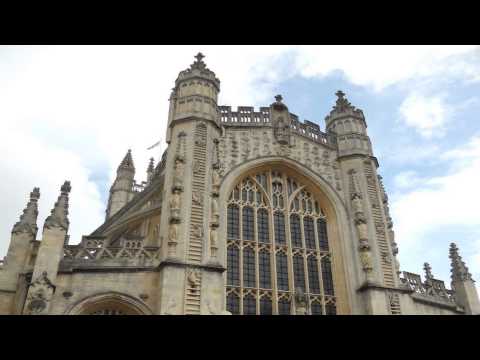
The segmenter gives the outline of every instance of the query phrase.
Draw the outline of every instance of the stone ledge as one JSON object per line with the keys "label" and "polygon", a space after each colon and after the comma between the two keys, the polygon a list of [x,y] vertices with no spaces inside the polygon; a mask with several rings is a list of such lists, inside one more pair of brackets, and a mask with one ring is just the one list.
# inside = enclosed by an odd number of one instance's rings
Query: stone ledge
{"label": "stone ledge", "polygon": [[357,290],[357,292],[361,292],[372,289],[378,290],[391,291],[405,293],[413,293],[414,291],[408,288],[400,287],[390,287],[379,283],[367,281],[365,281]]}
{"label": "stone ledge", "polygon": [[462,313],[465,312],[455,303],[446,301],[440,298],[436,298],[431,296],[425,296],[417,293],[413,293],[412,295],[411,293],[411,298],[415,301],[416,301],[430,305],[435,305],[433,306],[441,307]]}
{"label": "stone ledge", "polygon": [[172,266],[184,268],[191,268],[202,269],[208,271],[218,272],[222,272],[222,273],[227,270],[227,269],[220,264],[218,263],[210,263],[196,264],[184,262],[179,259],[171,258],[167,258],[167,259],[159,264],[158,267],[160,269],[166,266]]}

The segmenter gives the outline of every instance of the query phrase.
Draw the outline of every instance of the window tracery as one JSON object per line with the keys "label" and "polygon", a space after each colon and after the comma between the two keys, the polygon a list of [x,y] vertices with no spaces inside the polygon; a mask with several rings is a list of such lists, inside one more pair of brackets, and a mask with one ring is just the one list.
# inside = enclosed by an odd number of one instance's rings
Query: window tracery
{"label": "window tracery", "polygon": [[307,312],[313,315],[336,314],[336,301],[331,266],[331,256],[327,232],[327,219],[320,203],[308,188],[296,179],[290,177],[280,171],[266,171],[245,177],[235,186],[230,195],[227,208],[227,310],[234,314],[291,314],[295,312],[295,295],[297,291],[303,291],[309,299]]}

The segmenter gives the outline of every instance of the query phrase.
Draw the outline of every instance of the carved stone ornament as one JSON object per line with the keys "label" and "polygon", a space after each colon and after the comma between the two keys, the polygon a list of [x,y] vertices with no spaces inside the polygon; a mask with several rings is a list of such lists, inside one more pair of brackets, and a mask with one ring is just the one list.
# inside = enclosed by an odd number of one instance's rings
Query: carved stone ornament
{"label": "carved stone ornament", "polygon": [[210,240],[211,256],[212,258],[216,258],[218,247],[217,245],[218,241],[218,233],[217,228],[212,226],[210,230]]}
{"label": "carved stone ornament", "polygon": [[177,243],[178,239],[178,224],[176,223],[171,223],[169,227],[169,231],[168,236],[169,243]]}
{"label": "carved stone ornament", "polygon": [[27,299],[27,309],[29,314],[39,314],[44,313],[47,308],[49,302],[55,290],[55,287],[48,278],[45,270],[30,286]]}
{"label": "carved stone ornament", "polygon": [[189,283],[192,287],[197,287],[200,283],[200,274],[199,270],[191,269],[187,271],[187,279]]}
{"label": "carved stone ornament", "polygon": [[180,193],[178,190],[174,190],[172,194],[170,200],[170,211],[171,221],[174,222],[178,222],[180,219],[180,212],[181,200]]}
{"label": "carved stone ornament", "polygon": [[219,215],[218,200],[216,196],[212,196],[211,202],[212,220],[212,226],[218,226],[219,222]]}
{"label": "carved stone ornament", "polygon": [[203,236],[203,228],[201,224],[193,224],[193,235],[198,238],[202,238]]}
{"label": "carved stone ornament", "polygon": [[197,205],[198,206],[203,206],[203,198],[201,193],[197,191],[193,191],[195,192],[192,192],[192,200],[193,204]]}
{"label": "carved stone ornament", "polygon": [[370,251],[366,250],[361,250],[360,253],[360,258],[362,266],[362,269],[368,273],[372,271],[373,269],[373,265]]}
{"label": "carved stone ornament", "polygon": [[307,315],[308,298],[306,294],[304,292],[302,288],[296,288],[295,293],[295,311],[296,315]]}
{"label": "carved stone ornament", "polygon": [[175,161],[175,167],[173,185],[173,191],[177,190],[182,191],[183,191],[183,186],[184,168],[184,164],[182,159],[176,158]]}
{"label": "carved stone ornament", "polygon": [[221,177],[220,176],[220,167],[221,166],[217,165],[213,167],[212,176],[212,192],[214,195],[218,195],[220,188]]}

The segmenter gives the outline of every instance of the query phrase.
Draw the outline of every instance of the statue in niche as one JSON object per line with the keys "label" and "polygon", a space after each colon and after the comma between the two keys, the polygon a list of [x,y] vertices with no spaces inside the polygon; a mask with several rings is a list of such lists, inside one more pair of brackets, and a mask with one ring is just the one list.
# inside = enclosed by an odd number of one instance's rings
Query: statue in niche
{"label": "statue in niche", "polygon": [[170,243],[177,243],[178,237],[178,224],[176,223],[171,223],[169,227],[168,239]]}
{"label": "statue in niche", "polygon": [[211,201],[212,207],[212,222],[216,224],[218,224],[219,218],[218,201],[216,196],[212,196],[212,203]]}
{"label": "statue in niche", "polygon": [[360,258],[363,270],[367,272],[368,273],[372,271],[373,269],[373,267],[371,255],[369,250],[365,249],[361,249],[360,252]]}
{"label": "statue in niche", "polygon": [[171,196],[170,201],[170,206],[171,218],[174,220],[179,220],[180,218],[180,210],[181,202],[180,193],[178,190],[174,190],[174,191]]}
{"label": "statue in niche", "polygon": [[173,188],[182,191],[183,189],[184,166],[183,162],[178,156],[175,160],[175,168],[174,175]]}
{"label": "statue in niche", "polygon": [[217,245],[218,239],[217,228],[216,226],[212,226],[210,230],[210,241],[211,255],[214,259],[216,256],[216,252],[218,248]]}
{"label": "statue in niche", "polygon": [[219,192],[221,179],[220,176],[220,168],[219,164],[217,164],[213,167],[212,176],[212,191],[214,194],[218,194]]}

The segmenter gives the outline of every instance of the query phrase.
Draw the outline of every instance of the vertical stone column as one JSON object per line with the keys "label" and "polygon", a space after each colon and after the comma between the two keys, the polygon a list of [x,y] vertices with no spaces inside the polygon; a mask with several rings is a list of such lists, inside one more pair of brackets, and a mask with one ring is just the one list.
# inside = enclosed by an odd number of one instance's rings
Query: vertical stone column
{"label": "vertical stone column", "polygon": [[34,314],[45,315],[49,313],[50,302],[55,291],[55,282],[57,275],[59,263],[63,255],[63,249],[69,226],[68,213],[68,195],[71,190],[70,182],[66,181],[61,188],[61,193],[49,217],[45,220],[42,239],[34,267],[32,278],[32,282],[29,287],[25,306],[23,312],[25,314]]}
{"label": "vertical stone column", "polygon": [[40,196],[39,188],[34,188],[30,195],[30,200],[23,212],[19,221],[13,226],[11,239],[5,262],[0,269],[0,314],[12,314],[15,307],[14,301],[16,297],[16,293],[21,292],[19,280],[20,274],[25,271],[25,267],[31,252],[31,242],[35,240],[38,229],[37,225],[38,209],[37,203]]}

